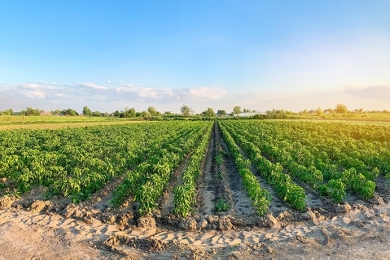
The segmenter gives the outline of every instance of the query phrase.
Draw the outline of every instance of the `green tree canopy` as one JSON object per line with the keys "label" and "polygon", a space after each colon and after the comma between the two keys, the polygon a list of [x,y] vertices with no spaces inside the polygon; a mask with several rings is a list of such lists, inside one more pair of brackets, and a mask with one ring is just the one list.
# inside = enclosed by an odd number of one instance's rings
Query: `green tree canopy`
{"label": "green tree canopy", "polygon": [[347,105],[345,105],[341,103],[339,104],[337,104],[335,111],[335,112],[339,114],[343,114],[348,112],[348,110],[346,106]]}
{"label": "green tree canopy", "polygon": [[324,114],[323,110],[319,107],[317,109],[317,115],[319,115],[319,116]]}
{"label": "green tree canopy", "polygon": [[233,108],[233,112],[236,116],[237,115],[242,112],[241,109],[241,107],[240,106],[236,106]]}
{"label": "green tree canopy", "polygon": [[181,110],[182,115],[186,116],[187,118],[190,114],[194,113],[194,110],[188,106],[187,105],[183,105],[180,110]]}
{"label": "green tree canopy", "polygon": [[92,111],[86,106],[84,106],[83,109],[83,114],[86,116],[92,116]]}
{"label": "green tree canopy", "polygon": [[225,116],[227,114],[226,110],[218,110],[217,113],[217,115],[221,116]]}
{"label": "green tree canopy", "polygon": [[150,114],[152,116],[158,116],[156,115],[161,114],[154,108],[155,107],[149,106],[147,110]]}
{"label": "green tree canopy", "polygon": [[214,117],[215,115],[215,113],[213,109],[211,108],[207,108],[207,110],[203,111],[202,114],[203,115],[207,117]]}
{"label": "green tree canopy", "polygon": [[141,117],[149,117],[152,115],[147,111],[142,111],[140,114]]}

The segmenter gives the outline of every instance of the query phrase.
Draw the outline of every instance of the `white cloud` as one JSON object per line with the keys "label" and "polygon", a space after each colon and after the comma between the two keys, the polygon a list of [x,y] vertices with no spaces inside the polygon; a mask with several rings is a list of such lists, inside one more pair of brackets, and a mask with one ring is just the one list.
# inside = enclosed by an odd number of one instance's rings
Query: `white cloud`
{"label": "white cloud", "polygon": [[162,110],[168,110],[179,113],[179,108],[184,104],[191,106],[198,114],[209,106],[215,110],[222,109],[229,111],[235,106],[262,111],[274,109],[284,109],[298,111],[302,109],[333,108],[339,103],[345,103],[349,109],[355,108],[374,109],[379,110],[390,109],[390,85],[374,85],[366,87],[355,87],[350,85],[332,92],[308,92],[304,93],[294,92],[251,91],[247,92],[242,91],[230,92],[218,86],[210,87],[205,86],[181,88],[170,88],[160,89],[131,84],[106,87],[91,83],[79,83],[72,85],[42,82],[34,83],[35,82],[12,85],[0,84],[0,110],[7,109],[11,107],[16,110],[30,106],[42,109],[62,109],[72,107],[76,109],[87,105],[96,110],[114,111],[119,110],[126,106],[134,107],[138,110],[146,109],[150,105]]}
{"label": "white cloud", "polygon": [[77,83],[76,85],[80,87],[87,88],[89,88],[99,90],[106,90],[110,88],[102,86],[92,83],[88,82],[86,83]]}
{"label": "white cloud", "polygon": [[37,91],[39,90],[35,91],[20,90],[20,93],[24,96],[29,98],[38,99],[44,99],[45,97],[45,92]]}
{"label": "white cloud", "polygon": [[135,94],[139,97],[146,98],[150,98],[155,99],[159,97],[159,95],[158,90],[152,89],[153,88],[140,87],[136,87],[132,85],[124,85],[126,86],[118,87],[116,88],[116,92],[122,93],[121,92],[127,93],[131,93]]}
{"label": "white cloud", "polygon": [[219,98],[227,92],[225,89],[222,89],[217,87],[213,88],[207,87],[198,87],[196,88],[190,88],[189,92],[193,97],[203,99],[209,99],[207,98],[215,99]]}

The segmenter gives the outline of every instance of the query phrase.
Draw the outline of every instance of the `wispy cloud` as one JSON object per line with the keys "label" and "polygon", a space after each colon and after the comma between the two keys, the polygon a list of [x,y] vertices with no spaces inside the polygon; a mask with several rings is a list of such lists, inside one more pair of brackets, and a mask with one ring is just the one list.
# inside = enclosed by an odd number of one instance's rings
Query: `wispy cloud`
{"label": "wispy cloud", "polygon": [[45,92],[41,91],[34,91],[20,90],[20,92],[23,96],[34,99],[36,98],[40,99],[44,99],[45,97]]}
{"label": "wispy cloud", "polygon": [[390,85],[376,85],[365,87],[358,87],[347,85],[346,86],[346,92],[352,95],[353,95],[365,98],[378,99],[388,99],[390,102]]}
{"label": "wispy cloud", "polygon": [[216,87],[212,88],[206,87],[199,87],[195,88],[191,88],[189,89],[189,93],[196,98],[204,99],[208,99],[208,98],[212,99],[216,99],[224,95],[227,91],[224,89]]}
{"label": "wispy cloud", "polygon": [[23,99],[27,105],[31,102],[34,104],[32,100],[42,100],[39,102],[62,103],[68,103],[71,107],[71,103],[75,101],[89,103],[113,102],[132,103],[136,102],[141,103],[149,102],[151,104],[189,103],[194,102],[202,103],[211,100],[217,100],[223,97],[228,91],[219,87],[209,87],[205,86],[182,88],[166,88],[162,89],[146,87],[138,85],[127,84],[108,86],[101,85],[90,82],[84,82],[71,85],[49,82],[40,81],[32,83],[22,83],[14,85],[0,85],[0,89],[2,92],[2,96],[10,100],[14,101]]}
{"label": "wispy cloud", "polygon": [[93,107],[97,110],[113,111],[122,109],[126,106],[134,107],[138,110],[146,109],[147,106],[151,105],[163,110],[178,111],[182,104],[186,104],[194,108],[196,112],[200,112],[209,107],[231,111],[234,106],[238,105],[245,108],[263,111],[271,109],[284,109],[298,111],[304,109],[328,108],[332,108],[339,103],[344,103],[350,108],[379,109],[390,109],[388,100],[390,100],[390,85],[375,85],[363,87],[357,87],[349,85],[332,92],[300,93],[293,93],[289,92],[283,93],[268,91],[252,91],[230,92],[218,86],[204,86],[180,88],[167,88],[161,89],[129,84],[115,84],[108,86],[91,83],[77,83],[72,85],[40,81],[42,82],[24,83],[12,85],[0,84],[0,110],[9,108],[20,109],[30,106],[44,109],[81,108],[86,105]]}
{"label": "wispy cloud", "polygon": [[88,88],[98,90],[108,90],[109,88],[104,86],[96,85],[98,84],[87,82],[89,83],[77,83],[76,85],[83,88]]}

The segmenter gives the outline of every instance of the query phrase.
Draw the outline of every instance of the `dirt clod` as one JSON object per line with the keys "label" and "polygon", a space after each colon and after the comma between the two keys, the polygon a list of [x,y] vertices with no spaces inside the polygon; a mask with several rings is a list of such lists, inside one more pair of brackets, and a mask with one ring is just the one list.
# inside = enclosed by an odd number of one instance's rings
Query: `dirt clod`
{"label": "dirt clod", "polygon": [[229,217],[222,217],[219,221],[219,229],[222,230],[230,230],[234,228],[233,224],[231,222]]}
{"label": "dirt clod", "polygon": [[65,218],[69,218],[72,217],[73,213],[79,208],[74,204],[70,204],[64,209],[63,214]]}
{"label": "dirt clod", "polygon": [[335,209],[336,213],[346,213],[350,211],[351,210],[351,206],[347,203],[341,205],[337,205]]}
{"label": "dirt clod", "polygon": [[197,223],[195,218],[190,218],[186,219],[182,219],[179,224],[180,228],[190,231],[192,231],[196,230],[197,226]]}
{"label": "dirt clod", "polygon": [[35,213],[39,213],[43,211],[45,208],[51,204],[50,201],[45,201],[47,202],[40,200],[38,200],[33,202],[28,210]]}
{"label": "dirt clod", "polygon": [[207,226],[208,225],[208,221],[206,219],[202,218],[198,223],[198,228],[201,229],[205,229]]}
{"label": "dirt clod", "polygon": [[0,210],[2,210],[10,208],[12,204],[14,201],[13,197],[5,196],[0,198]]}
{"label": "dirt clod", "polygon": [[138,227],[143,228],[149,229],[156,228],[156,222],[154,218],[150,217],[142,217],[138,219]]}

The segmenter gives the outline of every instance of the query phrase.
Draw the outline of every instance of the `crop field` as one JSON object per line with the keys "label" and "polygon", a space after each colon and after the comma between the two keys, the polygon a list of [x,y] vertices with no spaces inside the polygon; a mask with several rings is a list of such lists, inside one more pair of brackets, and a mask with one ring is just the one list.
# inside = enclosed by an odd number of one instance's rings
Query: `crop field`
{"label": "crop field", "polygon": [[[328,245],[332,233],[359,232],[370,225],[381,225],[388,222],[390,195],[388,180],[390,176],[390,126],[381,124],[357,124],[341,122],[278,120],[222,120],[218,121],[181,121],[100,125],[53,129],[20,129],[0,131],[0,211],[21,210],[41,215],[58,216],[83,222],[87,225],[93,225],[94,221],[117,227],[118,233],[100,233],[88,239],[104,248],[127,254],[132,247],[131,254],[157,254],[164,251],[164,256],[170,258],[169,248],[181,246],[195,254],[193,244],[205,250],[199,255],[227,257],[237,244],[245,244],[249,258],[259,254],[269,257],[273,252],[272,243],[294,238],[305,244]],[[382,220],[370,223],[380,213]],[[342,228],[334,231],[335,222]],[[218,251],[208,251],[208,247]]]}

